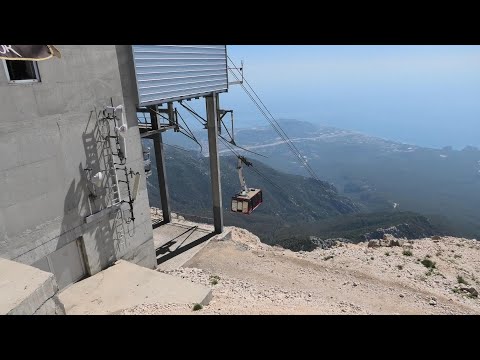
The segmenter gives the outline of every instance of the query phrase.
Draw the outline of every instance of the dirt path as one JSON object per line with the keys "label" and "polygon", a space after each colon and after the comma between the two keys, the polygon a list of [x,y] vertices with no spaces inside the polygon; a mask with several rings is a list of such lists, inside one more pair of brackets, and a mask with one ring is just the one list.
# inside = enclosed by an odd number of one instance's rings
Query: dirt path
{"label": "dirt path", "polygon": [[[209,305],[194,314],[480,314],[480,299],[462,288],[480,289],[480,243],[476,241],[446,237],[439,240],[425,239],[407,242],[402,246],[367,247],[367,244],[341,244],[327,250],[318,249],[309,253],[297,253],[262,244],[257,237],[243,229],[232,228],[231,240],[211,242],[181,268],[167,272],[195,282],[210,286],[213,290],[213,298]],[[128,314],[192,314],[191,306],[171,304],[162,306],[155,304],[146,304],[124,312]],[[432,271],[420,262],[426,259],[436,263]],[[459,284],[457,276],[461,276],[469,285]],[[404,251],[411,251],[411,256],[404,255]]]}

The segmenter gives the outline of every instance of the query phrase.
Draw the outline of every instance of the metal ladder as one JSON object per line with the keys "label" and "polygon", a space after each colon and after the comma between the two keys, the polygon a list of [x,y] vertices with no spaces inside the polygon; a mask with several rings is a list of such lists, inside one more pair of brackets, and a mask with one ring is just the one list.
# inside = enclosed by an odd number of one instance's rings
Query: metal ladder
{"label": "metal ladder", "polygon": [[117,175],[115,167],[115,162],[113,156],[111,142],[111,138],[107,136],[102,142],[101,154],[105,171],[107,196],[108,202],[107,206],[111,206],[116,204],[120,202],[121,200],[118,183]]}
{"label": "metal ladder", "polygon": [[[105,177],[105,194],[106,206],[110,207],[121,203],[121,198],[119,185],[113,151],[111,141],[116,138],[111,137],[111,119],[103,119],[99,120],[97,117],[97,142],[100,146],[100,156],[104,164],[98,164],[99,166],[103,165]],[[121,208],[118,208],[115,217],[113,230],[117,240],[125,239],[125,232],[123,214]],[[108,130],[108,134],[102,134],[101,127]],[[116,149],[118,155],[119,147],[116,141]]]}
{"label": "metal ladder", "polygon": [[[117,172],[115,168],[115,164],[111,144],[111,137],[105,140],[104,156],[103,158],[105,166],[107,177],[107,181],[109,181],[109,198],[110,202],[109,207],[120,203],[121,201],[120,191],[118,183]],[[116,239],[119,241],[125,239],[125,231],[123,217],[123,213],[120,207],[117,211],[114,221],[114,234],[116,234]],[[117,149],[118,152],[118,146]]]}

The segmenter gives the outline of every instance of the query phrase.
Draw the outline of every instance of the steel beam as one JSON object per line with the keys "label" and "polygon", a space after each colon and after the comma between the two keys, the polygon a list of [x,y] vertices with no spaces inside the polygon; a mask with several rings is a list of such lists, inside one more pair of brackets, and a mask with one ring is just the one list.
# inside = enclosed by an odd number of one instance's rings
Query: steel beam
{"label": "steel beam", "polygon": [[[165,161],[164,150],[163,146],[162,135],[160,131],[158,134],[152,137],[154,146],[156,163],[158,182],[160,194],[163,216],[163,222],[167,223],[171,222],[171,213],[168,189]],[[159,131],[159,126],[157,115],[157,113],[153,111],[150,112],[151,119],[151,123],[153,131]],[[156,110],[153,105],[153,110]]]}
{"label": "steel beam", "polygon": [[207,124],[209,148],[210,170],[212,190],[213,210],[214,223],[215,233],[219,234],[223,232],[223,214],[222,203],[221,188],[220,167],[218,151],[218,127],[219,123],[218,116],[218,94],[213,93],[213,94],[205,97],[206,101]]}
{"label": "steel beam", "polygon": [[159,133],[164,132],[171,129],[175,129],[175,126],[161,126],[158,130],[154,130],[144,131],[142,131],[146,129],[140,129],[140,137],[143,138],[155,138],[154,134],[155,135]]}

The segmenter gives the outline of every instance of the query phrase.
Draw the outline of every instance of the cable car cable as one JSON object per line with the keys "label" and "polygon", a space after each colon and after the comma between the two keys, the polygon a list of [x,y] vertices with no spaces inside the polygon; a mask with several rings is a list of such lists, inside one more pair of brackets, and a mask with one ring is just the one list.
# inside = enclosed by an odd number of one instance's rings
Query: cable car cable
{"label": "cable car cable", "polygon": [[[291,142],[291,140],[282,128],[278,123],[274,117],[269,110],[255,91],[245,77],[242,77],[242,79],[247,85],[260,102],[268,113],[273,121],[277,124],[278,127],[289,141]],[[301,154],[300,152],[296,147],[292,141],[293,148],[294,147],[295,148],[297,152]],[[229,58],[228,58],[232,64],[236,67],[232,60]],[[239,71],[238,68],[237,71]]]}
{"label": "cable car cable", "polygon": [[237,157],[241,156],[235,151],[230,143],[222,138],[222,137],[219,136],[219,137],[224,143],[224,144],[227,148],[229,150]]}
{"label": "cable car cable", "polygon": [[202,146],[195,136],[191,129],[190,129],[178,110],[176,112],[177,114],[185,125],[189,131],[191,135],[191,139],[200,146],[200,150],[201,154],[203,152],[203,148]]}
{"label": "cable car cable", "polygon": [[[203,152],[203,148],[199,141],[196,138],[194,134],[188,126],[187,124],[181,115],[177,110],[176,112],[177,114],[185,125],[186,129],[181,125],[177,123],[178,127],[183,130],[187,131],[187,128],[190,134],[184,133],[186,132],[178,131],[199,145],[200,149],[200,152]],[[162,114],[155,110],[151,108],[146,108],[148,109],[152,112],[156,113],[156,114],[169,122],[170,125],[170,120]]]}
{"label": "cable car cable", "polygon": [[253,154],[266,158],[268,158],[268,156],[261,154],[258,153],[250,150],[241,146],[237,145],[232,145],[240,149]]}
{"label": "cable car cable", "polygon": [[238,145],[234,144],[233,144],[226,139],[222,136],[219,133],[218,136],[231,145],[241,149],[243,150],[262,157],[268,158],[267,156],[260,154],[250,150]]}
{"label": "cable car cable", "polygon": [[[247,80],[243,77],[243,81],[244,80],[263,106],[268,113],[270,114],[271,120],[262,108],[243,84],[241,82],[240,84],[246,93],[264,116],[266,119],[281,138],[289,147],[292,152],[300,161],[313,178],[317,180],[317,181],[321,181],[318,176],[315,172],[310,166],[285,132],[275,119],[271,113],[250,85]],[[239,79],[233,71],[229,69],[233,76],[239,81]],[[235,66],[232,60],[229,58],[230,62]]]}
{"label": "cable car cable", "polygon": [[180,113],[177,109],[175,109],[176,113],[181,120],[185,125],[185,126],[188,130],[190,134],[194,137],[195,137],[195,136],[192,131],[189,127],[188,125],[183,118]]}
{"label": "cable car cable", "polygon": [[[284,189],[275,183],[257,169],[252,166],[251,167],[254,172],[255,172],[265,180],[269,183],[283,192],[285,190]],[[227,147],[228,146],[230,151],[237,157],[241,157],[231,146],[226,140],[221,137],[220,138],[224,143]],[[291,199],[290,197],[290,201],[292,201]]]}
{"label": "cable car cable", "polygon": [[198,122],[205,127],[207,123],[207,121],[192,109],[187,105],[183,104],[183,102],[179,102],[180,105],[189,111]]}
{"label": "cable car cable", "polygon": [[[319,181],[321,181],[316,174],[306,161],[298,150],[293,144],[289,138],[286,138],[273,122],[270,120],[268,116],[262,108],[245,87],[240,83],[245,92],[270,124],[272,127],[286,144],[287,144],[292,152],[300,161],[313,178]],[[238,80],[238,77],[230,70],[233,76]],[[280,130],[282,128],[279,126]]]}
{"label": "cable car cable", "polygon": [[[148,107],[147,106],[147,110],[150,110],[148,111],[153,112],[160,117],[164,119],[170,123],[170,121],[166,116],[161,113],[160,113],[152,108]],[[150,119],[150,124],[151,122],[151,117]]]}
{"label": "cable car cable", "polygon": [[[282,191],[284,190],[279,186],[273,182],[267,177],[255,168],[252,165],[251,169],[255,172],[266,181],[275,187]],[[235,151],[232,147],[228,148],[230,146],[229,142],[226,139],[222,138],[221,139],[225,144],[226,147],[237,157],[241,156]],[[165,143],[162,144],[164,145],[176,148],[182,150],[186,152],[190,152],[193,150],[186,149],[182,147],[176,145]],[[213,218],[204,217],[197,215],[181,213],[175,211],[175,213],[186,216],[190,216],[195,217],[212,220],[213,222]]]}
{"label": "cable car cable", "polygon": [[316,175],[306,162],[302,155],[296,151],[292,145],[283,135],[276,127],[273,123],[268,117],[265,112],[255,100],[251,94],[250,94],[246,88],[244,88],[244,89],[246,93],[254,103],[262,114],[263,114],[266,119],[288,147],[289,147],[292,153],[299,159],[301,163],[314,179],[319,180]]}
{"label": "cable car cable", "polygon": [[233,136],[230,133],[228,129],[223,121],[224,120],[219,119],[221,120],[219,120],[225,129],[231,140],[231,141],[229,142],[233,144],[234,142]]}

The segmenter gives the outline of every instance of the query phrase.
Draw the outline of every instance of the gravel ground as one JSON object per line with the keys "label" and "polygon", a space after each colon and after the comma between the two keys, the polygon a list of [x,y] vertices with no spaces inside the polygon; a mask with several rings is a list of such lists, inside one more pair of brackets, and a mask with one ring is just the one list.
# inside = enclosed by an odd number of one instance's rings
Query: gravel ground
{"label": "gravel ground", "polygon": [[212,241],[180,269],[165,272],[212,288],[213,296],[210,304],[197,311],[192,310],[193,304],[145,304],[123,311],[124,314],[374,314],[480,314],[480,298],[475,296],[480,287],[480,241],[449,237],[420,239],[407,241],[390,238],[379,242],[357,244],[340,243],[329,249],[317,249],[311,252],[295,252],[262,244],[259,238],[245,230],[231,227],[232,235],[221,241]]}

